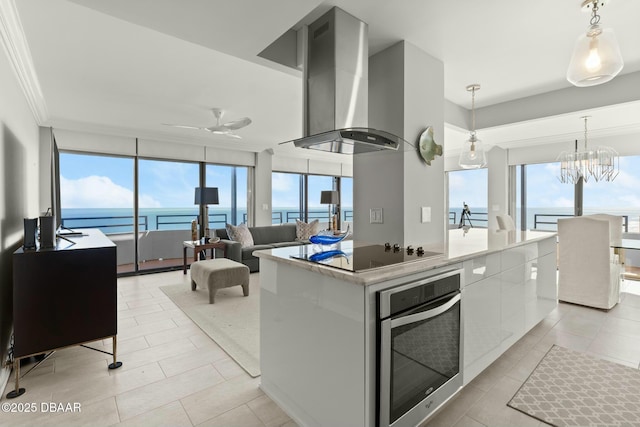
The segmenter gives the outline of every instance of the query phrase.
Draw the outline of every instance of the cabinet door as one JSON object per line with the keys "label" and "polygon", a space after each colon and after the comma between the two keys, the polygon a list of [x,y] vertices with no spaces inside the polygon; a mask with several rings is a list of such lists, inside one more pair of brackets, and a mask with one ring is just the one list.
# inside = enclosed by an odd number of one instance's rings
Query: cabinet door
{"label": "cabinet door", "polygon": [[525,312],[524,308],[525,298],[525,285],[528,268],[531,263],[525,263],[518,266],[502,272],[500,276],[501,278],[501,321],[503,334],[502,351],[506,350],[514,343],[523,336],[526,331],[525,326]]}
{"label": "cabinet door", "polygon": [[528,263],[527,274],[525,285],[525,322],[526,330],[530,330],[555,308],[557,304],[557,288],[556,284],[557,280],[556,256],[555,251],[542,256],[535,261]]}
{"label": "cabinet door", "polygon": [[499,355],[502,338],[500,310],[500,293],[501,289],[500,276],[496,275],[479,281],[465,287],[463,293],[463,323],[464,345],[463,349],[464,359],[464,366],[463,375],[465,384],[467,383],[496,359]]}

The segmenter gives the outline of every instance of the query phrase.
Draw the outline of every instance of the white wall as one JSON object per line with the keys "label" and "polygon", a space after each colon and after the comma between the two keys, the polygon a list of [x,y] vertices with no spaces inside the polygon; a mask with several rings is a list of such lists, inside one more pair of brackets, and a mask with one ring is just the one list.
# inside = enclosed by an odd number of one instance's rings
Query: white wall
{"label": "white wall", "polygon": [[264,226],[272,224],[272,199],[271,195],[272,191],[272,170],[273,150],[265,150],[256,154],[256,163],[254,173],[254,192],[253,196],[255,217],[255,226]]}
{"label": "white wall", "polygon": [[[397,134],[414,146],[406,145],[397,152],[377,152],[354,156],[354,222],[356,226],[355,239],[378,243],[386,242],[397,243],[403,246],[444,243],[446,222],[445,205],[444,159],[438,156],[429,167],[422,159],[417,149],[420,134],[429,126],[433,127],[436,141],[444,146],[444,68],[442,63],[409,43],[401,42],[369,58],[369,126]],[[383,208],[383,224],[371,224],[369,216],[371,208]],[[431,208],[431,221],[422,223],[421,218],[421,207]]]}
{"label": "white wall", "polygon": [[[7,357],[6,351],[12,329],[12,253],[21,245],[23,237],[23,218],[36,217],[40,214],[39,205],[39,175],[49,173],[49,165],[39,165],[39,129],[7,56],[2,52],[0,56],[0,124],[1,128],[0,141],[0,362],[4,363]],[[0,388],[4,383],[3,373],[0,373]]]}

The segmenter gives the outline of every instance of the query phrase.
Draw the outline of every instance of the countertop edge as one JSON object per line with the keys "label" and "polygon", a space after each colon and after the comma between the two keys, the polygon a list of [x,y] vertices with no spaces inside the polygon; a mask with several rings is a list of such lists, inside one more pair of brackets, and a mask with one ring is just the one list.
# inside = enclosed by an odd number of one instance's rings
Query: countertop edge
{"label": "countertop edge", "polygon": [[[364,286],[372,285],[390,279],[404,276],[419,272],[430,270],[456,263],[460,263],[473,258],[484,256],[536,242],[557,236],[556,232],[541,232],[542,234],[522,241],[511,243],[499,248],[489,249],[474,252],[454,257],[448,257],[444,255],[421,260],[411,261],[405,263],[383,267],[356,273],[338,269],[320,264],[301,260],[272,253],[274,249],[265,249],[252,252],[254,256],[286,264],[341,280]],[[279,250],[284,248],[274,248]]]}

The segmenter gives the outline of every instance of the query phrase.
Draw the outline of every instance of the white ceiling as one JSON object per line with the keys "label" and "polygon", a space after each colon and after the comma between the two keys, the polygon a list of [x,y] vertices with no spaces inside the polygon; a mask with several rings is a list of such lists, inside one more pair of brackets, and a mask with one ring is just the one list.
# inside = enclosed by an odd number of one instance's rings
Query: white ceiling
{"label": "white ceiling", "polygon": [[[288,29],[297,27],[336,5],[369,24],[370,55],[404,39],[443,61],[445,68],[445,98],[468,109],[471,97],[464,87],[473,82],[483,85],[475,100],[478,108],[487,107],[568,88],[565,73],[575,38],[586,28],[590,16],[579,9],[580,0],[439,0],[407,0],[397,1],[367,0],[243,0],[14,0],[49,114],[43,125],[199,143],[242,150],[260,151],[264,149],[293,150],[278,143],[302,136],[302,74],[256,56]],[[578,114],[566,112],[548,117],[538,112],[534,121],[525,119],[488,128],[482,139],[501,145],[526,144],[563,137],[582,129]],[[635,22],[640,15],[640,0],[610,0],[601,12],[603,26],[615,29],[625,61],[624,75],[640,71],[640,26]],[[636,130],[640,124],[639,103],[629,102],[623,105],[589,110],[596,130]],[[161,123],[177,123],[208,127],[215,123],[211,107],[225,108],[228,121],[248,115],[254,123],[238,132],[244,139],[237,140],[196,130],[169,128]],[[457,129],[449,126],[445,138],[445,150],[456,149]]]}

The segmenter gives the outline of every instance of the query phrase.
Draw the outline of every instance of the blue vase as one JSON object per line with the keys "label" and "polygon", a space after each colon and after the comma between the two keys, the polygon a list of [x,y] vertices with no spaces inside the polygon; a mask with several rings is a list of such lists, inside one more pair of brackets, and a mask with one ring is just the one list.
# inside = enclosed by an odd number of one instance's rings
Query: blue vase
{"label": "blue vase", "polygon": [[325,245],[331,245],[339,242],[345,239],[349,234],[349,225],[346,231],[339,235],[324,235],[320,234],[311,236],[309,240],[311,243]]}

